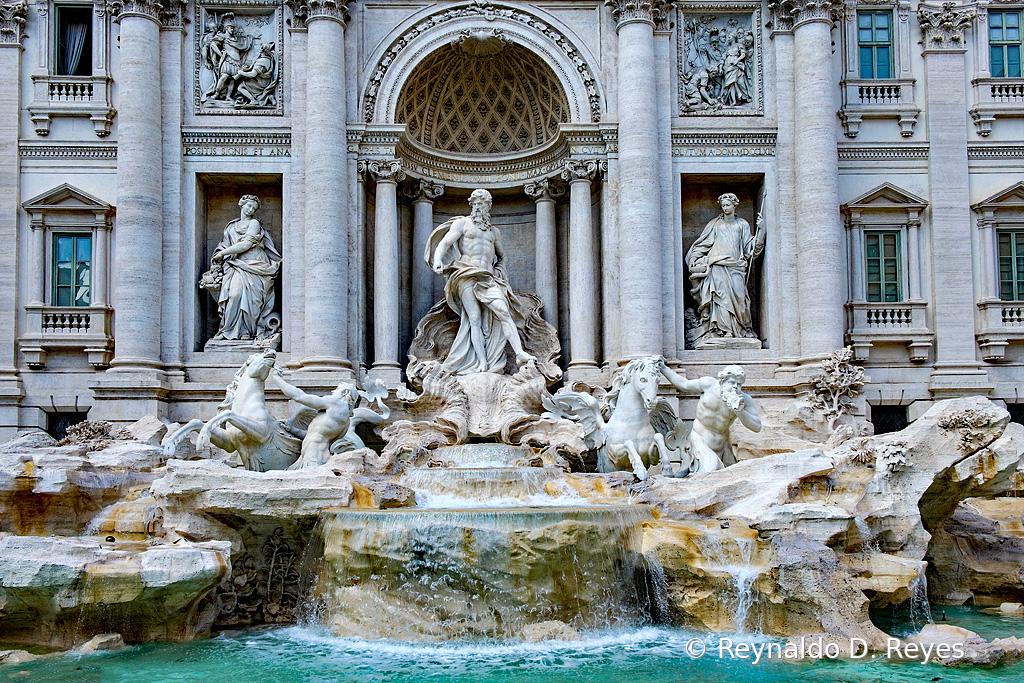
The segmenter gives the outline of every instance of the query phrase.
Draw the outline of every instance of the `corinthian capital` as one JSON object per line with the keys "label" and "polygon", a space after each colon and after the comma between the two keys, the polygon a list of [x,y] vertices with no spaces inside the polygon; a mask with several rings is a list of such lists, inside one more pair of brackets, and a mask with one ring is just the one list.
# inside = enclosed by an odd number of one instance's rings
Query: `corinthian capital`
{"label": "corinthian capital", "polygon": [[409,186],[404,187],[403,192],[406,196],[416,201],[423,200],[432,201],[444,194],[444,186],[424,179],[420,179]]}
{"label": "corinthian capital", "polygon": [[25,35],[24,31],[28,6],[25,0],[19,0],[15,2],[6,2],[0,3],[0,45],[9,46],[21,46],[21,42]]}
{"label": "corinthian capital", "polygon": [[381,159],[379,160],[360,160],[357,164],[357,170],[372,177],[376,182],[401,182],[407,177],[402,167],[402,161],[399,159]]}
{"label": "corinthian capital", "polygon": [[962,51],[966,50],[964,35],[964,31],[970,27],[976,15],[975,10],[962,8],[954,2],[945,2],[940,9],[920,6],[918,10],[918,18],[923,34],[922,44],[924,52],[941,50],[948,51]]}
{"label": "corinthian capital", "polygon": [[184,28],[185,11],[187,6],[187,0],[162,0],[162,7],[160,13],[161,20],[163,28]]}
{"label": "corinthian capital", "polygon": [[122,18],[128,16],[140,16],[151,19],[161,25],[161,16],[164,8],[160,0],[106,0],[106,10],[112,18],[115,23],[119,23]]}
{"label": "corinthian capital", "polygon": [[795,0],[790,3],[783,3],[789,7],[794,27],[801,24],[815,21],[826,22],[831,26],[841,18],[843,6],[842,0]]}
{"label": "corinthian capital", "polygon": [[606,0],[606,5],[611,7],[613,17],[619,26],[632,21],[642,21],[655,25],[665,20],[674,5],[673,0]]}
{"label": "corinthian capital", "polygon": [[307,23],[314,20],[321,19],[327,19],[336,21],[344,25],[348,22],[349,16],[344,0],[307,0],[306,4],[308,8],[308,15],[306,19]]}

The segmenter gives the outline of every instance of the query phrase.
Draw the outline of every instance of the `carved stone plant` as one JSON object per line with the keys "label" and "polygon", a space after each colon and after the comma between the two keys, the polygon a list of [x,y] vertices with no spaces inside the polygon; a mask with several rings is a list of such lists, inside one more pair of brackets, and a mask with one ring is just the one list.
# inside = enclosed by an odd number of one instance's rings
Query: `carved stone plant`
{"label": "carved stone plant", "polygon": [[853,351],[852,347],[844,347],[833,352],[829,358],[822,361],[822,372],[815,376],[813,389],[809,399],[810,404],[822,411],[828,423],[830,432],[834,432],[841,418],[845,415],[853,414],[856,410],[855,398],[861,393],[867,381],[863,369],[852,365]]}

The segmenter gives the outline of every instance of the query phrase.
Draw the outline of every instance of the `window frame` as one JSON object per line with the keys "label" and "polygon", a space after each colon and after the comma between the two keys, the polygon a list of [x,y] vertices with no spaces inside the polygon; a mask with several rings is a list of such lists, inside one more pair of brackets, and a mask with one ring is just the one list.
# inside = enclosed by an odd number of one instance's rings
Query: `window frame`
{"label": "window frame", "polygon": [[[92,306],[93,292],[94,260],[94,251],[95,241],[91,230],[87,232],[83,230],[72,231],[66,230],[50,231],[49,286],[49,305],[54,307],[71,308],[88,308]],[[71,249],[72,253],[71,264],[72,282],[69,286],[60,284],[58,273],[59,256],[58,243],[59,239],[72,239]],[[78,245],[80,240],[87,240],[89,244],[88,270],[89,280],[88,285],[81,285],[75,282],[78,274],[78,264],[86,262],[78,259]],[[60,292],[61,288],[69,288],[71,295],[71,303],[65,304],[60,303]],[[81,287],[86,287],[88,300],[83,303],[78,303],[78,292]]]}
{"label": "window frame", "polygon": [[[904,240],[902,228],[897,227],[887,228],[882,226],[863,229],[863,245],[864,283],[865,301],[872,303],[898,303],[906,301],[905,293],[904,274],[905,269],[904,262],[906,257],[903,246]],[[885,236],[894,236],[896,257],[888,257],[884,255],[885,247],[884,242],[880,242],[880,248],[879,255],[873,259],[878,261],[879,286],[879,299],[872,299],[870,274],[872,257],[868,255],[870,238],[875,237],[883,238]],[[886,260],[895,260],[895,276],[896,298],[892,299],[887,298],[886,288],[890,283],[885,279]]]}
{"label": "window frame", "polygon": [[[858,68],[857,75],[861,80],[891,80],[896,78],[895,36],[894,13],[892,8],[878,9],[858,9],[856,13],[856,41]],[[875,25],[875,19],[878,15],[887,17],[888,25],[885,29],[888,33],[888,41],[882,41],[875,39],[875,34],[879,27]],[[879,62],[877,58],[878,49],[884,47],[888,49],[888,57],[886,64],[888,71],[888,75],[882,76],[877,75]],[[861,17],[871,17],[871,26],[867,27],[872,33],[872,40],[865,42],[861,41],[861,32],[866,28],[861,26]],[[863,57],[865,49],[870,50],[871,58],[871,75],[864,75],[864,62]]]}
{"label": "window frame", "polygon": [[[53,38],[50,53],[50,74],[57,77],[84,78],[91,78],[94,74],[95,67],[93,45],[95,34],[94,4],[90,2],[54,2],[53,7],[53,16],[50,26]],[[88,73],[63,73],[61,62],[62,53],[61,48],[62,43],[61,32],[62,23],[61,18],[62,11],[73,10],[85,11],[88,19],[86,23],[87,30],[86,39],[79,61],[79,66],[84,62],[88,68]]]}
{"label": "window frame", "polygon": [[[1017,302],[1024,301],[1024,227],[1020,226],[1008,227],[995,226],[996,260],[995,269],[997,294],[1000,301],[1009,302]],[[1011,297],[1007,299],[1004,295],[1003,259],[1009,258],[1010,274],[1009,284],[1011,291]],[[1009,239],[1010,255],[1004,257],[1002,251],[1002,238],[1007,235],[1017,237]]]}
{"label": "window frame", "polygon": [[[994,10],[988,10],[987,23],[988,28],[986,34],[988,45],[988,60],[989,73],[992,78],[1003,78],[1018,79],[1024,77],[1024,71],[1022,71],[1021,57],[1024,52],[1024,33],[1022,33],[1022,24],[1024,24],[1024,11],[1020,8],[1001,8]],[[1017,30],[1018,36],[1016,40],[1009,40],[1005,38],[1006,27],[1005,17],[1014,14],[1017,18]],[[1017,75],[1010,75],[1008,71],[1007,48],[1014,46],[1018,47],[1017,62]],[[995,70],[995,65],[992,58],[995,46],[1001,48],[1004,73],[996,75]],[[1000,20],[1004,38],[993,42],[992,33],[994,29],[992,23],[993,17],[998,15],[1004,18]]]}

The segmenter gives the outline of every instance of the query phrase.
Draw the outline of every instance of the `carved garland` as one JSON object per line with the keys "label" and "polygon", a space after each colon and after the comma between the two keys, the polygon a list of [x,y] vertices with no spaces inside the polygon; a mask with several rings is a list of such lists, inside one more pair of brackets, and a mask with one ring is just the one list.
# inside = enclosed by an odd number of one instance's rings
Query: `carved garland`
{"label": "carved garland", "polygon": [[374,112],[381,83],[401,51],[420,35],[447,22],[467,17],[480,17],[489,21],[499,17],[519,22],[543,33],[559,47],[569,60],[573,62],[581,76],[587,90],[592,122],[599,122],[601,117],[601,104],[593,72],[576,47],[559,31],[532,15],[519,10],[495,7],[487,0],[474,0],[471,5],[441,11],[425,18],[395,40],[379,60],[367,86],[364,102],[364,118],[367,123],[373,122]]}

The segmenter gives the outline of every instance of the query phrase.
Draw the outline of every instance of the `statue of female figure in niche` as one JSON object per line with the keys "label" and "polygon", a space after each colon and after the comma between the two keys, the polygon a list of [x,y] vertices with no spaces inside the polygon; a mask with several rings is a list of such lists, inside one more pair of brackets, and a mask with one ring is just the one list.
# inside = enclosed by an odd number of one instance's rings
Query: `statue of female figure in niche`
{"label": "statue of female figure in niche", "polygon": [[274,281],[279,272],[282,258],[271,238],[255,215],[260,206],[259,199],[253,195],[245,195],[239,201],[240,217],[227,224],[224,234],[211,259],[211,266],[200,281],[200,287],[209,291],[217,301],[221,324],[211,342],[246,342],[252,346],[275,347],[279,339],[280,318],[273,310],[275,302]]}

